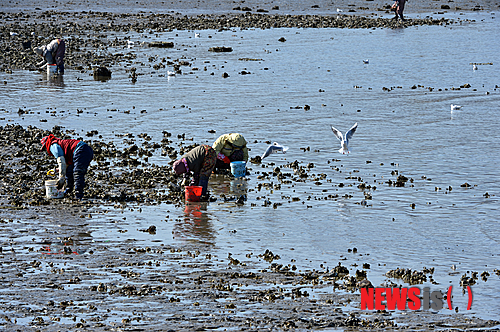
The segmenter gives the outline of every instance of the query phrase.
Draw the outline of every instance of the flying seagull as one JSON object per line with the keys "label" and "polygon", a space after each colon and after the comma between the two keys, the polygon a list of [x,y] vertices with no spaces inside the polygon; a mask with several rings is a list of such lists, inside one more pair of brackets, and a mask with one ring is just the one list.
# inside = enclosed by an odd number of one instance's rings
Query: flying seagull
{"label": "flying seagull", "polygon": [[269,145],[264,154],[262,155],[261,160],[270,155],[274,153],[280,152],[280,151],[284,153],[288,150],[288,147],[278,144],[280,143],[274,142],[273,144]]}
{"label": "flying seagull", "polygon": [[338,130],[332,126],[331,127],[332,130],[335,135],[341,142],[341,149],[337,150],[340,152],[338,153],[347,154],[349,153],[348,147],[348,143],[350,139],[351,139],[357,128],[358,123],[355,123],[345,134],[345,136]]}

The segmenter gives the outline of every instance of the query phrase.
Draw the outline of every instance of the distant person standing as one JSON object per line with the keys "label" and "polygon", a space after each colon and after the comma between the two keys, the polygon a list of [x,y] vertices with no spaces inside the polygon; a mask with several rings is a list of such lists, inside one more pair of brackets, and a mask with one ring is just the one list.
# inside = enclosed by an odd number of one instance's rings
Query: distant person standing
{"label": "distant person standing", "polygon": [[64,74],[64,67],[65,45],[65,41],[60,38],[52,40],[48,45],[33,48],[33,51],[44,58],[44,60],[36,65],[39,66],[44,66],[46,61],[48,65],[49,64],[56,64],[58,73],[62,75]]}
{"label": "distant person standing", "polygon": [[398,15],[402,21],[406,21],[405,20],[403,16],[403,12],[405,7],[406,0],[397,0],[393,5],[391,8],[395,13],[395,17],[392,19],[398,19]]}

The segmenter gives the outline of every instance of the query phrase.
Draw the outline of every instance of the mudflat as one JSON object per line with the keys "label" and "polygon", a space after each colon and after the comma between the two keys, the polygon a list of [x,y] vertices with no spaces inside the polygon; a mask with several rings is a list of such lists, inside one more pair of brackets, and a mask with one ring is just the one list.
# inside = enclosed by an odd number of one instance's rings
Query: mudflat
{"label": "mudflat", "polygon": [[[0,252],[2,295],[0,301],[2,307],[1,328],[8,331],[55,331],[64,330],[121,331],[266,330],[330,330],[335,329],[372,330],[497,329],[500,322],[480,319],[459,314],[448,316],[425,311],[398,313],[387,311],[360,311],[359,288],[371,286],[363,272],[351,276],[341,261],[322,269],[298,269],[293,263],[280,262],[279,252],[263,251],[236,258],[229,252],[223,256],[214,256],[210,246],[199,243],[180,246],[154,245],[140,246],[132,239],[125,241],[94,242],[87,225],[99,219],[104,227],[116,233],[121,218],[119,214],[106,218],[111,209],[140,213],[143,207],[162,203],[175,208],[183,207],[182,193],[179,189],[180,180],[166,167],[156,167],[146,161],[140,161],[149,167],[151,173],[138,173],[132,169],[111,180],[107,161],[120,158],[122,167],[134,165],[136,152],[129,147],[116,149],[109,141],[94,145],[96,160],[88,176],[87,199],[78,202],[70,199],[52,200],[44,198],[43,176],[54,164],[40,150],[38,140],[49,132],[37,128],[1,124],[0,129],[3,138],[0,142],[2,166],[0,223],[3,235]],[[453,24],[447,20],[425,19],[434,13],[485,11],[497,10],[499,2],[448,1],[408,2],[406,8],[407,22],[392,22],[387,7],[392,3],[383,1],[315,2],[250,1],[212,3],[199,1],[157,2],[96,1],[74,2],[1,2],[2,33],[16,32],[13,41],[21,42],[23,31],[37,31],[37,35],[76,34],[82,26],[94,32],[101,32],[105,29],[152,28],[161,23],[163,29],[219,29],[234,26],[252,27],[307,26],[315,27],[343,25],[352,28],[388,27],[428,24]],[[13,42],[3,39],[2,70],[9,70],[7,64],[19,69],[35,70],[36,57],[5,46]],[[88,55],[78,50],[77,43],[91,45],[91,37],[75,37],[68,44],[68,66],[75,68],[83,65]],[[182,155],[187,146],[168,144],[164,145],[172,156]],[[102,39],[93,48],[111,46],[114,41]],[[147,234],[157,234],[154,226],[139,230]],[[414,271],[420,276],[430,277],[430,271]],[[54,128],[52,133],[62,136],[67,133]],[[155,187],[148,179],[155,177]],[[67,23],[61,33],[61,22]]]}

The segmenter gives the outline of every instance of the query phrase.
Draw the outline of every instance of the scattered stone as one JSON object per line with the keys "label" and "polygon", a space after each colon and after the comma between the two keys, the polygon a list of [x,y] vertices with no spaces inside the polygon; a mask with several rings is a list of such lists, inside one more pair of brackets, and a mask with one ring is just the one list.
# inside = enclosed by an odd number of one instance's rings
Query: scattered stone
{"label": "scattered stone", "polygon": [[222,46],[220,47],[213,47],[209,48],[209,51],[214,52],[231,52],[233,51],[232,47],[228,47]]}
{"label": "scattered stone", "polygon": [[151,42],[147,45],[149,45],[149,47],[162,48],[172,48],[174,47],[174,43],[173,42],[153,41],[155,42]]}

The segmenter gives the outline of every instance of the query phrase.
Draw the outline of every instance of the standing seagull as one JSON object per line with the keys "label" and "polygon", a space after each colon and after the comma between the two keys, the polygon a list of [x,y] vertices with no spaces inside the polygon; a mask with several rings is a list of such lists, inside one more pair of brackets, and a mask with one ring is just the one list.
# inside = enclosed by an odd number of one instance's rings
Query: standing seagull
{"label": "standing seagull", "polygon": [[350,139],[351,139],[357,128],[358,123],[356,123],[346,132],[345,136],[338,130],[332,126],[331,127],[332,130],[335,135],[341,142],[341,149],[337,150],[340,152],[338,153],[347,154],[349,153],[348,147],[348,143]]}

